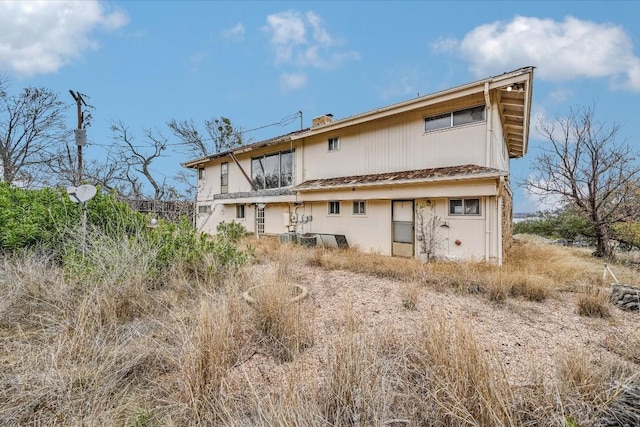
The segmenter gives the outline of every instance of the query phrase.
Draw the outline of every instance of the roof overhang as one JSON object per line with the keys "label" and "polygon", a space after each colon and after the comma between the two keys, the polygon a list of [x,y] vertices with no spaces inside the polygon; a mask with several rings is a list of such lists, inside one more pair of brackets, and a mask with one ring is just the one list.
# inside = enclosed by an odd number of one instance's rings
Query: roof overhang
{"label": "roof overhang", "polygon": [[328,132],[334,132],[343,128],[391,116],[405,112],[455,100],[465,97],[482,94],[488,89],[490,98],[497,104],[503,125],[503,132],[510,158],[522,157],[526,152],[529,133],[533,76],[534,67],[529,66],[488,78],[409,100],[342,119],[319,125],[291,136],[293,140]]}
{"label": "roof overhang", "polygon": [[496,169],[473,165],[464,165],[459,166],[377,174],[321,179],[305,181],[295,187],[295,191],[302,192],[321,191],[373,187],[378,187],[394,185],[406,185],[480,180],[497,179],[508,176],[508,172]]}
{"label": "roof overhang", "polygon": [[210,161],[233,154],[237,155],[258,149],[284,143],[290,143],[296,140],[320,134],[336,131],[343,128],[450,101],[454,101],[461,98],[481,94],[488,90],[488,94],[499,110],[505,139],[509,155],[512,159],[526,155],[529,134],[533,78],[534,67],[530,66],[484,79],[406,101],[334,121],[293,132],[288,134],[189,161],[182,163],[182,167],[193,168],[199,167]]}

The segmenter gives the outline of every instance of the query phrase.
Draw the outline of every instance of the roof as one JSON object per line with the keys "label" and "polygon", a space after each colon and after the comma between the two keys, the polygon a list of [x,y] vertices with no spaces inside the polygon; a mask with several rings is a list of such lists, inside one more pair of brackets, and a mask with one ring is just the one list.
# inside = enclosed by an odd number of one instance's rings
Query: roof
{"label": "roof", "polygon": [[249,144],[236,147],[232,149],[198,158],[182,163],[182,166],[192,168],[211,160],[229,155],[230,153],[239,154],[257,149],[291,141],[293,136],[308,131],[310,128],[306,128],[268,139]]}
{"label": "roof", "polygon": [[533,73],[534,67],[529,66],[448,89],[344,118],[254,143],[189,161],[181,164],[185,167],[194,167],[211,160],[233,154],[238,154],[307,137],[374,120],[433,105],[447,99],[455,99],[468,95],[482,93],[488,90],[497,92],[494,100],[497,104],[502,123],[504,137],[506,141],[509,154],[512,158],[522,157],[527,151],[532,92]]}
{"label": "roof", "polygon": [[370,186],[376,186],[394,184],[405,184],[453,180],[487,178],[495,178],[508,175],[507,171],[475,165],[462,165],[456,166],[385,173],[353,176],[332,178],[311,180],[305,181],[295,187],[295,190],[302,191],[315,191],[331,189]]}

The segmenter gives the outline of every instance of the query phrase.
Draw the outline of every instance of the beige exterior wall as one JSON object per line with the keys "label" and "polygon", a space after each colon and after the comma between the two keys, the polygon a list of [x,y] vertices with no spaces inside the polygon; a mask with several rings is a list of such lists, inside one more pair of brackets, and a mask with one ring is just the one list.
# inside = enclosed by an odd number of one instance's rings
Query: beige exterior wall
{"label": "beige exterior wall", "polygon": [[[343,176],[361,175],[469,164],[486,165],[486,123],[480,123],[424,133],[424,118],[422,114],[413,114],[412,117],[391,118],[350,128],[305,139],[304,144],[304,176],[300,178],[305,180],[329,178]],[[340,151],[328,151],[328,138],[340,137]]]}
{"label": "beige exterior wall", "polygon": [[308,216],[312,216],[312,221],[305,223],[299,223],[296,228],[297,233],[320,233],[345,235],[350,246],[356,246],[364,252],[375,252],[387,255],[391,255],[391,202],[387,200],[371,200],[366,202],[366,215],[352,215],[352,201],[342,200],[340,215],[329,215],[328,210],[328,201],[307,202],[296,212]]}

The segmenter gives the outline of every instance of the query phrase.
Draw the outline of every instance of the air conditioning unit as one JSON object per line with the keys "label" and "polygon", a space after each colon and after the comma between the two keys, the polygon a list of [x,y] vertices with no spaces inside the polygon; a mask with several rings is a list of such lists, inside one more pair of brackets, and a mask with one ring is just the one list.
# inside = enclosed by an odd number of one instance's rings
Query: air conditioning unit
{"label": "air conditioning unit", "polygon": [[284,244],[289,243],[297,243],[298,241],[298,237],[296,233],[284,233],[279,235],[279,239],[280,243]]}

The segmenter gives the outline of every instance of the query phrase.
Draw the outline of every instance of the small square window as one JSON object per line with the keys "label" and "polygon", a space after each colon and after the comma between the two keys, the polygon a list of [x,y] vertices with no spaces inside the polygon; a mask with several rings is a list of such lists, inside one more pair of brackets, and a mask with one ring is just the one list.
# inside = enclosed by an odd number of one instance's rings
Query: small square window
{"label": "small square window", "polygon": [[328,214],[331,215],[339,215],[340,213],[340,202],[338,201],[329,201],[328,204]]}
{"label": "small square window", "polygon": [[340,141],[338,137],[333,137],[335,138],[329,138],[328,141],[328,150],[331,151],[338,151],[340,148]]}
{"label": "small square window", "polygon": [[353,204],[353,214],[356,215],[365,215],[366,213],[366,202],[364,201],[354,201]]}
{"label": "small square window", "polygon": [[245,217],[245,205],[241,204],[237,204],[236,207],[236,218],[239,219],[244,219]]}
{"label": "small square window", "polygon": [[480,199],[476,198],[471,199],[450,199],[449,204],[449,215],[480,215]]}

